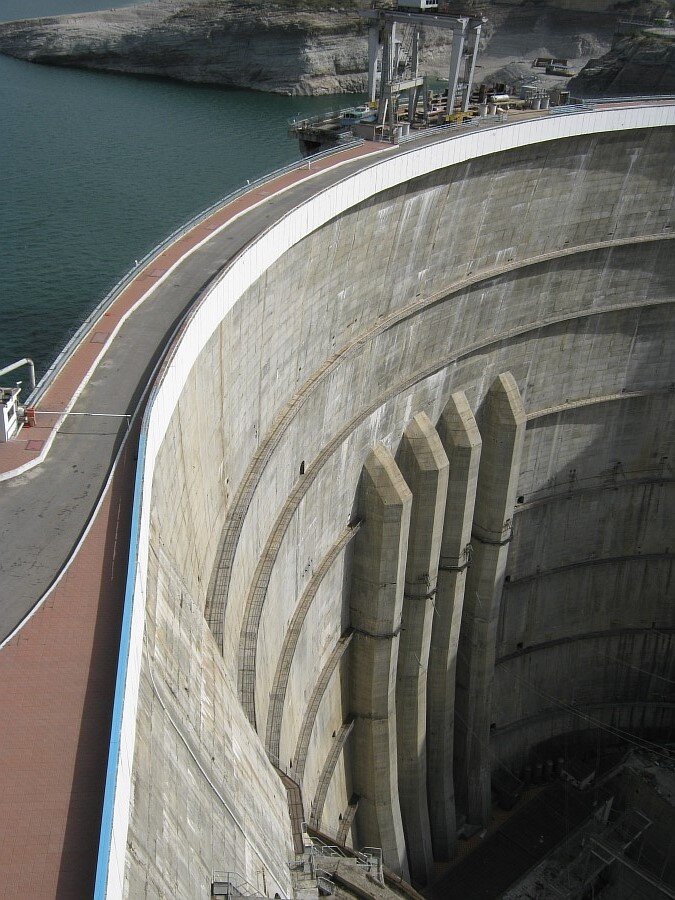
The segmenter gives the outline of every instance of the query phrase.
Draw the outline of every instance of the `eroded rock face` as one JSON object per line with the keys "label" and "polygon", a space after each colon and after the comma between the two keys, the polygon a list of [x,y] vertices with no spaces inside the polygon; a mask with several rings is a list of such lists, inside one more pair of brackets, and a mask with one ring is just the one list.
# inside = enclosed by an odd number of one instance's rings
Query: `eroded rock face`
{"label": "eroded rock face", "polygon": [[365,88],[366,42],[364,25],[355,6],[314,10],[264,4],[259,0],[157,0],[140,6],[98,12],[4,23],[0,27],[0,52],[25,60],[134,74],[161,76],[187,81],[237,86],[290,94],[313,94],[357,91]]}
{"label": "eroded rock face", "polygon": [[[262,90],[287,94],[323,94],[356,92],[365,90],[367,62],[367,26],[358,11],[368,0],[339,0],[339,6],[328,6],[329,0],[155,0],[140,5],[91,13],[0,23],[0,53],[37,62]],[[575,69],[583,67],[591,56],[599,56],[609,49],[616,17],[603,11],[607,3],[594,0],[555,0],[556,5],[495,4],[474,0],[453,0],[458,14],[477,4],[489,19],[482,36],[477,81],[515,81],[536,76],[531,67],[533,57],[550,55],[569,58]],[[447,79],[449,33],[425,28],[421,46],[421,73]],[[616,91],[629,92],[623,77],[618,80]],[[672,89],[666,76],[660,92]],[[378,0],[378,5],[392,5],[393,0]],[[640,90],[649,93],[648,80]],[[573,12],[565,6],[578,4]]]}
{"label": "eroded rock face", "polygon": [[610,51],[599,59],[590,60],[584,69],[569,84],[570,91],[577,97],[619,96],[632,95],[666,94],[675,92],[675,35],[668,38],[652,32],[622,38],[616,42]]}

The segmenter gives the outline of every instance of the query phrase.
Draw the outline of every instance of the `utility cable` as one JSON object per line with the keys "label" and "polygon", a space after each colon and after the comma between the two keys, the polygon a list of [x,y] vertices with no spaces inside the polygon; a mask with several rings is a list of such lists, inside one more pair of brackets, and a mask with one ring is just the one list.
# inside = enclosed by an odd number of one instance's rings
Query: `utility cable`
{"label": "utility cable", "polygon": [[638,671],[671,684],[675,684],[675,680],[658,674],[642,668],[605,652],[606,658],[613,660]]}
{"label": "utility cable", "polygon": [[[671,758],[667,751],[663,751],[661,747],[657,744],[625,730],[605,723],[587,713],[583,713],[576,707],[537,688],[534,683],[521,676],[511,673],[516,678],[530,685],[532,689],[546,699],[597,727],[606,731],[614,736],[633,744],[640,749],[655,752],[667,759]],[[636,743],[640,741],[644,743]]]}
{"label": "utility cable", "polygon": [[[517,775],[503,762],[497,758],[496,752],[491,747],[489,741],[484,741],[477,733],[455,709],[454,715],[475,738],[478,742],[496,762],[500,766],[504,769],[517,781],[522,783],[522,779]],[[567,782],[564,782],[564,788],[565,810],[561,817],[559,809],[554,806],[545,795],[540,795],[540,799],[543,803],[551,812],[555,817],[564,819],[566,836],[565,841],[569,841],[568,802],[568,787]]]}
{"label": "utility cable", "polygon": [[[575,706],[546,693],[537,688],[534,683],[521,676],[511,673],[515,677],[527,683],[539,694],[552,702],[581,717],[601,728],[616,736],[633,743],[641,749],[659,753],[670,760],[670,755],[667,751],[663,751],[661,747],[657,744],[626,730],[613,726],[607,724],[587,713],[582,713]],[[643,746],[637,742],[640,741],[649,746]]]}
{"label": "utility cable", "polygon": [[532,682],[514,672],[510,672],[511,676],[522,682],[529,684],[532,689],[543,697],[578,717],[637,747],[642,750],[655,753],[666,759],[672,759],[671,754],[663,749],[657,744],[625,730],[607,724],[586,713],[580,711],[576,707],[542,691]]}
{"label": "utility cable", "polygon": [[472,727],[468,725],[465,719],[461,715],[455,708],[454,715],[475,738],[482,747],[493,758],[497,765],[504,769],[514,778],[520,782],[522,779],[505,763],[499,759],[497,757],[496,751],[491,748],[489,742],[484,741]]}
{"label": "utility cable", "polygon": [[[644,751],[656,753],[666,759],[671,760],[672,756],[668,751],[664,751],[660,745],[632,733],[607,724],[586,713],[581,712],[578,708],[542,691],[530,680],[511,671],[507,668],[507,672],[514,678],[530,685],[532,689],[546,699],[563,708],[567,711],[580,718],[635,746]],[[458,645],[458,655],[468,664],[468,658],[466,653],[460,650]]]}

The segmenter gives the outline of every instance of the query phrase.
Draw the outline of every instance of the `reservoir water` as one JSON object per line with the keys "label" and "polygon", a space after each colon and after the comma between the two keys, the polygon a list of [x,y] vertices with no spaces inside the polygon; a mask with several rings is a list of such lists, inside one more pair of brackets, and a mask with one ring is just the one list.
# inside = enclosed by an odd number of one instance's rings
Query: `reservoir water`
{"label": "reservoir water", "polygon": [[[176,227],[235,188],[299,157],[297,144],[286,136],[287,119],[300,112],[309,113],[356,101],[355,97],[298,98],[35,65],[0,56],[0,368],[25,355],[35,360],[39,376],[81,322],[124,272]],[[99,9],[123,4],[85,0],[0,0],[0,21]],[[16,381],[10,374],[2,379],[6,385]]]}

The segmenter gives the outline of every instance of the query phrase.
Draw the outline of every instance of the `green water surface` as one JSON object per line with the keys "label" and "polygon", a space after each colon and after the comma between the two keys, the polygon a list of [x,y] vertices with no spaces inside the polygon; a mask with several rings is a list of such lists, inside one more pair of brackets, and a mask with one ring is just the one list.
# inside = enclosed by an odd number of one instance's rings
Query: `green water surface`
{"label": "green water surface", "polygon": [[[297,98],[36,65],[0,56],[0,367],[25,355],[35,359],[39,376],[88,313],[124,272],[165,236],[190,217],[240,185],[300,157],[297,146],[286,134],[288,117],[357,102],[357,97]],[[109,8],[111,3],[76,0],[0,0],[0,20]]]}

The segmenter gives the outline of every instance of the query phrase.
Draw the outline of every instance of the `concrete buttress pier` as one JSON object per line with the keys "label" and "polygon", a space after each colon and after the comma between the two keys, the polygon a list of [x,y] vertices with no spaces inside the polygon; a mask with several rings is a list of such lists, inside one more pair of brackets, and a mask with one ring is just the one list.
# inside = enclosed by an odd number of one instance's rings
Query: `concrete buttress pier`
{"label": "concrete buttress pier", "polygon": [[451,395],[438,423],[438,431],[449,460],[449,480],[445,510],[430,654],[428,680],[428,731],[427,736],[428,758],[428,794],[433,850],[436,860],[446,860],[451,857],[456,842],[456,820],[454,779],[455,675],[467,569],[471,559],[471,532],[481,450],[481,436],[465,394],[461,391]]}
{"label": "concrete buttress pier", "polygon": [[472,559],[466,582],[457,663],[455,743],[456,774],[462,787],[459,802],[470,823],[484,825],[488,822],[491,803],[491,785],[490,722],[499,606],[512,528],[511,514],[514,507],[525,431],[526,417],[518,387],[510,372],[499,375],[488,392],[480,416],[482,445],[472,529]]}
{"label": "concrete buttress pier", "polygon": [[397,675],[396,696],[399,795],[411,877],[416,884],[425,885],[433,877],[433,859],[427,797],[427,679],[443,521],[448,485],[448,460],[436,430],[424,412],[416,415],[404,432],[398,455],[398,465],[412,493],[412,503],[405,575],[405,585]]}
{"label": "concrete buttress pier", "polygon": [[350,699],[354,723],[352,757],[352,780],[359,802],[355,825],[362,843],[382,849],[386,866],[408,879],[408,866],[399,800],[397,754],[396,698],[397,666],[404,592],[404,584],[412,495],[389,450],[378,444],[365,464],[356,505],[364,522],[354,544],[353,568],[349,604],[351,625],[354,631],[351,653]]}

